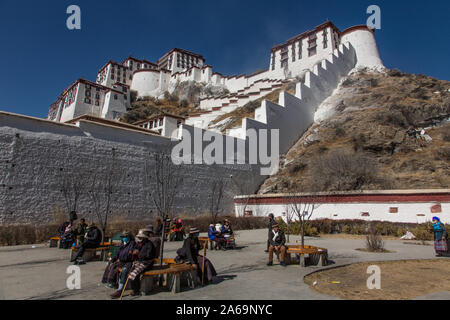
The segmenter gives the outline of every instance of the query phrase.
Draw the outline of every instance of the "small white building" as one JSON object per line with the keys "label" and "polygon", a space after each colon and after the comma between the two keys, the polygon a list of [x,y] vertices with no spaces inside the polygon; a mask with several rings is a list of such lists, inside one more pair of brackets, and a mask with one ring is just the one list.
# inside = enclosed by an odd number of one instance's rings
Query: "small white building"
{"label": "small white building", "polygon": [[172,137],[178,137],[178,128],[185,122],[185,118],[180,116],[175,115],[166,113],[162,114],[153,116],[143,120],[132,124],[158,133],[163,136],[171,138]]}
{"label": "small white building", "polygon": [[48,118],[50,120],[61,122],[65,122],[85,114],[112,120],[117,119],[126,112],[130,105],[130,91],[126,85],[119,84],[115,84],[110,87],[105,86],[83,79],[78,79],[62,93],[55,103],[50,106]]}
{"label": "small white building", "polygon": [[306,193],[293,195],[289,194],[273,194],[242,196],[237,196],[234,200],[236,216],[266,216],[271,212],[276,217],[281,217],[285,219],[292,214],[292,204],[309,204],[305,210],[313,210],[311,220],[325,219],[340,220],[354,220],[383,221],[407,223],[422,223],[431,221],[433,216],[437,216],[445,223],[450,223],[450,189],[439,189],[435,190],[405,190],[371,191],[337,192],[310,194]]}

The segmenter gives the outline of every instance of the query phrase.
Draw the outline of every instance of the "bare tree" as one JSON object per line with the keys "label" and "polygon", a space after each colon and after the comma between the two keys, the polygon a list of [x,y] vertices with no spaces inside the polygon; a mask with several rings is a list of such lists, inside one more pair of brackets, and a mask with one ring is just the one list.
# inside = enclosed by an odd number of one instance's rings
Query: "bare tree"
{"label": "bare tree", "polygon": [[286,201],[286,206],[287,210],[286,215],[290,215],[295,216],[298,220],[300,224],[301,228],[301,244],[304,248],[305,224],[309,221],[315,210],[320,204],[317,203],[317,194],[313,193],[303,197],[299,197],[299,195],[295,193],[292,193],[287,196]]}
{"label": "bare tree", "polygon": [[211,182],[210,197],[210,212],[213,224],[214,223],[215,224],[218,216],[223,213],[224,210],[222,201],[224,196],[224,191],[226,187],[226,182],[221,178],[217,178],[219,179],[215,179]]}
{"label": "bare tree", "polygon": [[291,204],[290,203],[285,205],[285,213],[287,228],[287,233],[286,231],[287,239],[288,244],[290,241],[290,228],[291,224],[295,218],[296,214],[295,215],[295,211],[290,208]]}
{"label": "bare tree", "polygon": [[[171,158],[171,153],[170,148],[159,147],[161,148],[151,155],[150,160],[146,160],[144,164],[144,172],[145,182],[148,188],[150,197],[156,209],[157,214],[164,222],[166,217],[172,216],[173,204],[183,182],[182,173],[183,169],[182,165],[178,165],[174,164]],[[160,258],[160,265],[162,265],[163,261],[165,226],[164,223],[161,237]]]}
{"label": "bare tree", "polygon": [[[261,182],[262,181],[257,181],[257,175],[251,171],[246,172],[242,172],[236,175],[230,175],[230,180],[234,188],[235,193],[238,195],[250,195],[255,194]],[[241,200],[243,201],[242,205],[242,209],[239,215],[244,216],[247,208],[250,201],[250,197],[246,197]]]}
{"label": "bare tree", "polygon": [[89,183],[87,191],[89,197],[91,201],[92,208],[96,216],[102,231],[102,238],[104,242],[109,217],[114,209],[117,207],[117,201],[120,196],[119,189],[119,185],[123,175],[123,168],[119,165],[116,154],[116,150],[112,147],[110,161],[104,170],[99,169],[94,171],[90,174]]}
{"label": "bare tree", "polygon": [[61,167],[58,175],[59,187],[64,199],[64,204],[67,212],[77,211],[78,206],[80,199],[85,192],[88,181],[89,176],[85,170],[79,169],[75,169],[71,171],[65,170]]}

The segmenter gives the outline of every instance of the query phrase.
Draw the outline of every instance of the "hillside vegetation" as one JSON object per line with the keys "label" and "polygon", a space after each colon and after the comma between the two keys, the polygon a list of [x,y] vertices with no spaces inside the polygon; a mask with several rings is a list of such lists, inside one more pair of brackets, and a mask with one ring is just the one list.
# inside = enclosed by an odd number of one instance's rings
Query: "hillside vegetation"
{"label": "hillside vegetation", "polygon": [[144,97],[136,98],[137,92],[132,92],[131,107],[122,117],[122,121],[129,123],[133,123],[138,121],[148,119],[146,118],[164,113],[169,113],[186,117],[197,112],[201,97],[217,97],[228,93],[228,91],[225,87],[208,85],[191,81],[184,81],[176,84],[170,91],[166,91],[161,97]]}
{"label": "hillside vegetation", "polygon": [[[450,188],[450,125],[448,121],[450,114],[450,82],[436,79],[422,75],[415,75],[403,73],[397,70],[391,70],[385,73],[359,72],[349,76],[343,81],[332,97],[321,106],[316,114],[321,114],[321,122],[314,124],[290,150],[282,160],[282,164],[278,173],[266,180],[260,189],[261,193],[324,191],[341,191],[367,189],[405,189],[428,188]],[[413,135],[424,127],[427,136]]]}

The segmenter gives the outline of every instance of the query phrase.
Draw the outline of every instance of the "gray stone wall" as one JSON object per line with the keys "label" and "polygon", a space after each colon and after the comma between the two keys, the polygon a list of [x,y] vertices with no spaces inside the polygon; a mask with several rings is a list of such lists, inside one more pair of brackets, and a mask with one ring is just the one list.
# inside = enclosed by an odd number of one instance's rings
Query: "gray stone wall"
{"label": "gray stone wall", "polygon": [[[97,173],[103,174],[111,164],[113,148],[115,153],[115,161],[121,172],[117,198],[112,209],[112,217],[119,217],[130,220],[152,218],[156,213],[149,190],[153,185],[146,182],[144,169],[146,160],[151,164],[153,154],[160,146],[174,144],[165,138],[130,130],[114,128],[85,121],[80,122],[79,126],[60,124],[38,119],[0,112],[0,225],[23,223],[39,224],[52,222],[54,213],[59,208],[66,210],[64,198],[61,189],[61,181],[65,175],[70,175],[76,179],[77,175],[84,172],[91,176]],[[178,213],[193,214],[201,214],[209,209],[211,182],[218,177],[228,182],[224,200],[226,212],[233,213],[232,199],[237,192],[230,178],[230,174],[235,178],[249,180],[254,174],[259,175],[258,168],[242,165],[186,165],[180,170],[183,179],[178,196],[175,200],[174,211]],[[87,194],[82,194],[77,211],[90,221],[95,217],[92,207],[92,202]],[[253,183],[255,191],[263,177]]]}

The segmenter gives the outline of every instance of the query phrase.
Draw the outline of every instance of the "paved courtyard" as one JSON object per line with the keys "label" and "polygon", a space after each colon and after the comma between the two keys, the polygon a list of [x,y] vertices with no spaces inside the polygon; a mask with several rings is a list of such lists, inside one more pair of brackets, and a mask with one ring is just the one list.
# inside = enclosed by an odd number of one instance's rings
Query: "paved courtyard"
{"label": "paved courtyard", "polygon": [[[183,288],[181,293],[174,295],[169,292],[157,292],[151,295],[134,298],[125,295],[124,299],[162,299],[201,300],[205,299],[236,300],[259,299],[294,300],[302,300],[337,299],[311,290],[302,280],[306,274],[325,267],[312,267],[302,268],[298,265],[280,266],[275,258],[274,267],[266,267],[267,255],[264,251],[266,247],[267,230],[252,230],[250,231],[237,231],[236,241],[238,246],[238,250],[220,251],[208,251],[207,256],[213,263],[218,273],[219,279],[218,283],[194,289]],[[105,266],[105,262],[89,262],[81,267],[81,290],[69,290],[66,286],[67,277],[66,270],[69,265],[69,251],[50,247],[46,244],[7,247],[0,247],[0,299],[108,299],[113,290],[107,288],[100,282]],[[387,250],[396,251],[392,253],[367,253],[354,249],[364,247],[364,239],[325,238],[307,238],[307,244],[328,248],[331,265],[326,268],[358,262],[411,259],[435,259],[433,246],[405,244],[403,240],[385,240]],[[175,251],[181,246],[181,242],[165,242],[165,257],[175,257]],[[419,298],[423,299],[450,299],[450,292],[438,292]],[[290,235],[290,243],[295,244],[299,237]]]}

